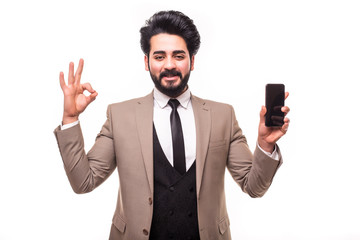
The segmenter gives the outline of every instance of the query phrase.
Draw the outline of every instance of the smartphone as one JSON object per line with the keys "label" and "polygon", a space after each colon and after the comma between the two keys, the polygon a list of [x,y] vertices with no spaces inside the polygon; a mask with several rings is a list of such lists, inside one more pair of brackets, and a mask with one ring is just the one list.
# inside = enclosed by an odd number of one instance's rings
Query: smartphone
{"label": "smartphone", "polygon": [[281,110],[281,109],[284,105],[285,97],[285,88],[284,84],[267,84],[266,87],[266,103],[265,103],[267,111],[265,117],[265,124],[267,127],[271,127],[282,126],[284,123],[284,114]]}

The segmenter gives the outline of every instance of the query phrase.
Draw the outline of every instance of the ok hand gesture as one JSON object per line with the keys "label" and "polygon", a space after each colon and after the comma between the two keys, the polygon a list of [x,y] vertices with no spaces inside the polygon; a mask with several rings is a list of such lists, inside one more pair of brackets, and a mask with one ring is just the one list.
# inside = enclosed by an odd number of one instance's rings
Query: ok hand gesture
{"label": "ok hand gesture", "polygon": [[[98,93],[93,89],[89,83],[80,84],[82,69],[83,71],[84,60],[80,59],[78,67],[74,76],[74,63],[70,61],[69,67],[68,82],[67,86],[64,79],[64,73],[60,71],[60,85],[62,89],[64,96],[64,102],[63,125],[64,125],[78,120],[78,116],[82,113],[91,102],[94,101]],[[84,93],[85,90],[91,94],[87,97]]]}

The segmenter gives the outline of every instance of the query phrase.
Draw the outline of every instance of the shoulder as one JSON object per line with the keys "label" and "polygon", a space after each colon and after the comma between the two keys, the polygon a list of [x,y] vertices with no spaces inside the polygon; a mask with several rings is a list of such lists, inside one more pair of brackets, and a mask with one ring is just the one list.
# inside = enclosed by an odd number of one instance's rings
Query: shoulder
{"label": "shoulder", "polygon": [[113,103],[108,106],[108,110],[113,111],[130,111],[134,110],[137,105],[152,105],[153,103],[153,94],[151,91],[151,93],[145,96],[128,100],[123,101],[121,102]]}
{"label": "shoulder", "polygon": [[196,96],[192,95],[192,102],[193,106],[198,106],[210,109],[213,112],[232,112],[233,110],[233,109],[232,105],[225,103],[215,101],[201,98]]}

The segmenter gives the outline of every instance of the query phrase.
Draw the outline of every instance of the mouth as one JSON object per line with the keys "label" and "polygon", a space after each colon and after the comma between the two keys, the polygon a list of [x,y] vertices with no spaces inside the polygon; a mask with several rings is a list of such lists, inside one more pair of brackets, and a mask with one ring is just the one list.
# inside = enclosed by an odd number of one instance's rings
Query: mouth
{"label": "mouth", "polygon": [[174,81],[178,79],[179,77],[180,76],[176,75],[168,74],[170,75],[166,75],[161,78],[167,81]]}
{"label": "mouth", "polygon": [[160,79],[164,79],[166,81],[175,81],[179,79],[180,77],[181,79],[181,73],[175,70],[171,70],[169,71],[165,71],[160,74]]}

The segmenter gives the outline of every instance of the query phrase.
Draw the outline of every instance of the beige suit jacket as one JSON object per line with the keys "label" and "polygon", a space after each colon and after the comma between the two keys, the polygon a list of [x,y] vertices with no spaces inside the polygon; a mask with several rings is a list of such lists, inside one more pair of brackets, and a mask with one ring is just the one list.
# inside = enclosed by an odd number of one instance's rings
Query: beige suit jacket
{"label": "beige suit jacket", "polygon": [[[59,127],[54,131],[67,175],[73,189],[77,193],[83,193],[90,192],[106,180],[117,167],[119,178],[119,187],[117,204],[113,219],[110,235],[110,240],[129,240],[148,239],[152,221],[154,190],[153,161],[153,93],[144,97],[110,105],[107,111],[107,119],[92,148],[86,155],[80,125],[61,131]],[[253,155],[249,149],[246,140],[236,120],[233,108],[229,105],[201,99],[191,95],[196,127],[196,183],[199,231],[202,240],[216,240],[231,239],[228,214],[226,207],[224,188],[224,176],[226,167],[234,179],[244,191],[252,197],[261,197],[268,189],[276,172],[282,161],[275,161],[256,148]]]}

